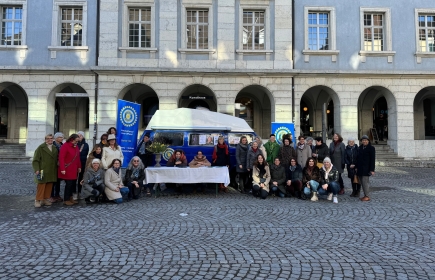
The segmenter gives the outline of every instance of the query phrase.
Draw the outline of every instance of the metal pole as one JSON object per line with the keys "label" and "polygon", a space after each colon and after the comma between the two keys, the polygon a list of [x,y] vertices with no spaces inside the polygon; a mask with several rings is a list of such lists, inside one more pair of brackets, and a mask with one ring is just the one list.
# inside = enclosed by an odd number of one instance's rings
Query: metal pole
{"label": "metal pole", "polygon": [[[98,73],[94,72],[95,76],[94,105],[94,132],[93,143],[94,147],[96,145],[97,137],[98,121],[97,123],[98,110],[98,106],[99,84],[99,77]],[[98,66],[99,52],[100,20],[100,0],[97,0],[97,5],[96,26],[96,34],[95,55],[95,64],[96,68]]]}
{"label": "metal pole", "polygon": [[323,104],[322,113],[322,136],[324,143],[326,143],[327,137],[327,122],[326,124],[327,119],[326,112],[327,108],[327,104],[325,103]]}

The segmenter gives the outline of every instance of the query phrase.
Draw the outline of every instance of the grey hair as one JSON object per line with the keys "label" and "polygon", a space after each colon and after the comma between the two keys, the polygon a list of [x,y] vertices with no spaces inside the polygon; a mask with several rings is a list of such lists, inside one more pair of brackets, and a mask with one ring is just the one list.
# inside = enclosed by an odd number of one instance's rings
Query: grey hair
{"label": "grey hair", "polygon": [[306,138],[307,143],[309,141],[314,141],[313,137],[310,137]]}
{"label": "grey hair", "polygon": [[332,163],[330,158],[329,157],[325,157],[323,161],[323,163],[327,162]]}
{"label": "grey hair", "polygon": [[138,159],[139,161],[138,169],[139,167],[139,169],[143,169],[145,168],[141,160],[138,156],[134,156],[130,161],[128,165],[127,169],[130,170],[134,169],[133,164],[133,160]]}
{"label": "grey hair", "polygon": [[355,138],[353,137],[349,137],[348,139],[348,143],[351,141],[355,142]]}
{"label": "grey hair", "polygon": [[64,139],[64,134],[60,132],[58,132],[54,134],[54,139],[58,138],[59,137],[63,137]]}
{"label": "grey hair", "polygon": [[85,133],[82,131],[78,131],[77,133],[78,135],[82,135],[84,139],[85,137]]}

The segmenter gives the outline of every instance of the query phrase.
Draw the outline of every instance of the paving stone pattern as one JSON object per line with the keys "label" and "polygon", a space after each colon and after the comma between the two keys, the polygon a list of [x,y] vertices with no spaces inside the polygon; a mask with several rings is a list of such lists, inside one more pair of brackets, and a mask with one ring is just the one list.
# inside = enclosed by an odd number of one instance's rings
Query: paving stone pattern
{"label": "paving stone pattern", "polygon": [[372,202],[364,203],[348,196],[349,179],[345,178],[347,193],[339,198],[339,204],[334,204],[324,198],[316,203],[289,198],[268,197],[265,201],[232,191],[215,197],[211,188],[206,195],[201,194],[145,198],[119,205],[108,203],[87,206],[82,200],[78,206],[67,207],[60,204],[35,210],[33,203],[35,190],[30,164],[15,163],[1,165],[0,170],[0,279],[435,279],[435,193],[433,169],[394,168],[380,167],[372,180],[373,185]]}

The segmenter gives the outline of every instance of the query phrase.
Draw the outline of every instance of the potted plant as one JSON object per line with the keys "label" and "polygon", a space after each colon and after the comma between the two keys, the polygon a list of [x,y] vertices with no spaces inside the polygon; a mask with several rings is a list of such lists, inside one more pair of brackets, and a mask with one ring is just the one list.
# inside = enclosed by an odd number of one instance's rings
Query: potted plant
{"label": "potted plant", "polygon": [[161,156],[163,152],[165,152],[168,146],[168,145],[158,141],[158,140],[154,141],[153,141],[151,145],[146,148],[146,149],[154,154],[155,154],[155,160],[156,162],[155,167],[160,167]]}

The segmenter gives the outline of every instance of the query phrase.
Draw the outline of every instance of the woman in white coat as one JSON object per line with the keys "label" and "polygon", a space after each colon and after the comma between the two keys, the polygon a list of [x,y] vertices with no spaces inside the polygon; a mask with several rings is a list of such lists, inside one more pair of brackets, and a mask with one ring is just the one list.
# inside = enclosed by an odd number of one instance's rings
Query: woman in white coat
{"label": "woman in white coat", "polygon": [[124,158],[121,147],[116,142],[116,137],[113,133],[108,136],[108,146],[103,148],[102,157],[101,162],[102,160],[103,167],[106,171],[107,170],[114,159],[116,159],[120,160],[122,167],[123,160]]}

